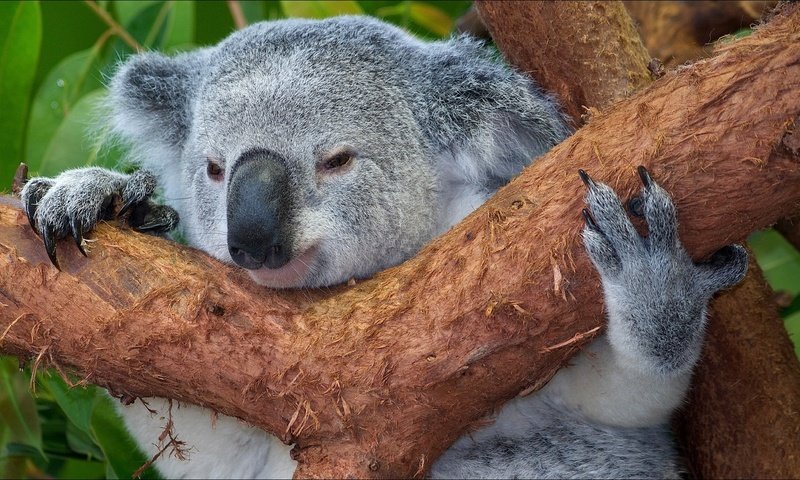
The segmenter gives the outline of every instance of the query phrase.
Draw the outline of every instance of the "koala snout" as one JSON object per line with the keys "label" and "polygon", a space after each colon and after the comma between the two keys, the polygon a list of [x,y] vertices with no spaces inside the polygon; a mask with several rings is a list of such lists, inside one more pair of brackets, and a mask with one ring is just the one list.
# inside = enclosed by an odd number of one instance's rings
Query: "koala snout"
{"label": "koala snout", "polygon": [[267,150],[257,149],[244,153],[235,165],[229,177],[227,212],[227,240],[229,252],[234,262],[246,269],[253,270],[263,267],[277,269],[287,264],[291,258],[291,232],[287,222],[291,206],[287,171],[284,161],[276,154]]}

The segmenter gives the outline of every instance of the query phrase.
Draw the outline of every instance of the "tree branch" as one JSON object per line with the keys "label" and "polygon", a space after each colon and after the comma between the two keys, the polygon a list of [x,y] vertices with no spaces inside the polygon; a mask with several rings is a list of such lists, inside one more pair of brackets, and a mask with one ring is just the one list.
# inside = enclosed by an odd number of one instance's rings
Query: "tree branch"
{"label": "tree branch", "polygon": [[[650,58],[622,3],[598,1],[547,2],[479,1],[475,5],[496,44],[510,63],[522,71],[530,73],[546,91],[555,93],[567,114],[579,125],[585,107],[597,107],[609,105],[612,101],[638,90],[650,83],[652,77],[647,69]],[[553,61],[563,55],[569,55],[569,61]],[[557,47],[569,45],[569,51],[562,51]]]}
{"label": "tree branch", "polygon": [[617,105],[551,151],[467,219],[409,261],[358,285],[327,291],[271,291],[255,287],[239,272],[186,247],[104,226],[98,229],[90,260],[79,256],[69,241],[60,243],[64,272],[52,269],[42,247],[19,210],[4,204],[0,210],[0,327],[5,333],[0,348],[7,353],[73,368],[92,381],[122,394],[169,397],[206,406],[246,420],[297,444],[298,476],[410,476],[421,472],[471,424],[528,386],[543,384],[572,353],[602,325],[599,283],[580,243],[582,188],[575,172],[581,167],[627,196],[639,189],[632,166],[644,163],[674,196],[681,221],[681,239],[698,259],[785,215],[800,202],[800,159],[781,143],[800,111],[800,53],[794,47],[800,39],[800,23],[796,6],[751,37],[736,43],[718,56],[662,78],[645,91]]}
{"label": "tree branch", "polygon": [[684,408],[675,417],[677,440],[683,444],[693,478],[798,478],[800,474],[800,455],[797,455],[800,438],[798,431],[800,408],[800,364],[772,298],[772,292],[757,264],[751,262],[750,271],[741,285],[712,302],[705,348]]}

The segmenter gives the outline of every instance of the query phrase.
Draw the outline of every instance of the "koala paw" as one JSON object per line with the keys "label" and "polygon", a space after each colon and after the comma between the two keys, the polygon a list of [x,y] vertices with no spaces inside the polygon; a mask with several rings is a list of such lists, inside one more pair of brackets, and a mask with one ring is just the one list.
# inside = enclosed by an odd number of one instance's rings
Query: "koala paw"
{"label": "koala paw", "polygon": [[[735,285],[747,272],[748,258],[746,250],[738,245],[727,246],[716,253],[709,263],[695,264],[679,242],[675,207],[668,193],[655,182],[644,167],[637,169],[643,184],[641,194],[630,201],[628,206],[633,215],[640,216],[647,221],[649,232],[646,237],[638,234],[618,197],[609,186],[593,180],[583,171],[578,171],[587,188],[586,201],[589,208],[582,210],[586,224],[583,231],[583,240],[589,256],[602,278],[608,313],[611,337],[618,333],[626,337],[620,341],[658,370],[674,370],[688,363],[698,353],[703,329],[705,308],[711,295],[717,291]],[[620,328],[614,329],[615,321]]]}
{"label": "koala paw", "polygon": [[32,228],[42,236],[48,256],[55,266],[59,267],[56,252],[56,240],[71,235],[81,253],[85,255],[84,234],[93,229],[100,220],[113,218],[113,206],[115,197],[121,199],[123,206],[119,214],[127,216],[129,225],[138,230],[152,232],[164,232],[174,228],[178,221],[177,213],[172,208],[155,204],[150,199],[156,184],[153,174],[146,171],[138,171],[129,176],[101,168],[92,167],[64,172],[54,179],[40,177],[29,179],[21,193],[23,206]]}

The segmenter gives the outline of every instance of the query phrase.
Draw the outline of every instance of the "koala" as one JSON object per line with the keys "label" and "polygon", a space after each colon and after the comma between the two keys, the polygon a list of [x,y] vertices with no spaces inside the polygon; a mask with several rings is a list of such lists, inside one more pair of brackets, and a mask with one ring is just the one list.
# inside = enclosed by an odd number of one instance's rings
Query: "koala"
{"label": "koala", "polygon": [[[288,20],[259,23],[237,32],[215,46],[169,57],[156,53],[135,54],[120,67],[110,82],[109,121],[116,134],[130,145],[130,156],[142,169],[129,175],[98,168],[73,169],[53,178],[31,178],[21,193],[30,224],[40,233],[51,259],[57,264],[55,239],[72,236],[82,252],[84,236],[101,220],[110,218],[113,201],[123,201],[126,220],[138,230],[163,233],[177,227],[190,245],[246,270],[253,281],[270,288],[322,287],[369,276],[406,259],[472,211],[531,162],[571,132],[555,101],[525,76],[504,65],[478,41],[465,36],[428,44],[396,28],[367,17],[339,17],[320,21]],[[609,332],[593,342],[539,392],[510,402],[499,411],[492,424],[457,441],[430,469],[433,478],[500,477],[677,477],[681,470],[666,421],[682,400],[701,349],[707,302],[714,292],[738,283],[747,268],[747,254],[741,246],[726,247],[707,264],[694,264],[678,240],[675,208],[668,194],[641,168],[642,191],[633,210],[650,226],[648,236],[639,236],[614,190],[580,171],[587,190],[583,244],[602,280]],[[296,468],[288,447],[264,431],[195,406],[180,405],[171,410],[175,433],[191,447],[187,461],[162,454],[155,466],[168,478],[288,478]],[[118,407],[131,433],[148,454],[155,454],[168,406],[164,399],[147,399],[151,411],[140,404]],[[152,200],[158,186],[162,203]]]}

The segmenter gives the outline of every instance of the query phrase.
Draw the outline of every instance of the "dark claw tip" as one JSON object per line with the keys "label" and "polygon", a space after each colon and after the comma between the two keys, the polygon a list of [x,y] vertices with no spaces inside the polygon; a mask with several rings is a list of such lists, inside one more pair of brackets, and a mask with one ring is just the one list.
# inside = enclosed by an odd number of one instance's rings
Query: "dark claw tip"
{"label": "dark claw tip", "polygon": [[27,211],[26,209],[26,213],[30,226],[36,235],[40,235],[40,233],[37,228],[36,225],[35,220],[33,216],[28,209]]}
{"label": "dark claw tip", "polygon": [[637,171],[642,182],[645,187],[650,187],[652,182],[652,179],[647,169],[643,166],[638,166]]}
{"label": "dark claw tip", "polygon": [[132,199],[124,204],[117,214],[117,218],[122,216],[129,211],[132,206],[136,203]]}
{"label": "dark claw tip", "polygon": [[54,232],[51,230],[43,232],[43,239],[45,244],[45,248],[49,258],[54,266],[60,271],[60,266],[58,262],[56,251],[56,240],[54,236]]}
{"label": "dark claw tip", "polygon": [[628,202],[628,209],[633,216],[640,217],[644,217],[644,205],[642,199],[638,196],[633,196]]}
{"label": "dark claw tip", "polygon": [[72,230],[72,234],[78,249],[84,257],[88,256],[83,246],[83,229],[80,223],[73,219],[70,224]]}
{"label": "dark claw tip", "polygon": [[168,229],[171,223],[157,222],[153,222],[151,223],[147,223],[134,227],[138,231],[143,232],[158,231]]}
{"label": "dark claw tip", "polygon": [[591,178],[583,169],[579,169],[578,172],[579,175],[584,184],[588,187],[592,187],[594,184],[593,180]]}
{"label": "dark claw tip", "polygon": [[598,229],[596,228],[598,228],[596,224],[590,214],[588,210],[589,209],[584,208],[582,211],[583,216],[587,224],[588,225],[592,228]]}

